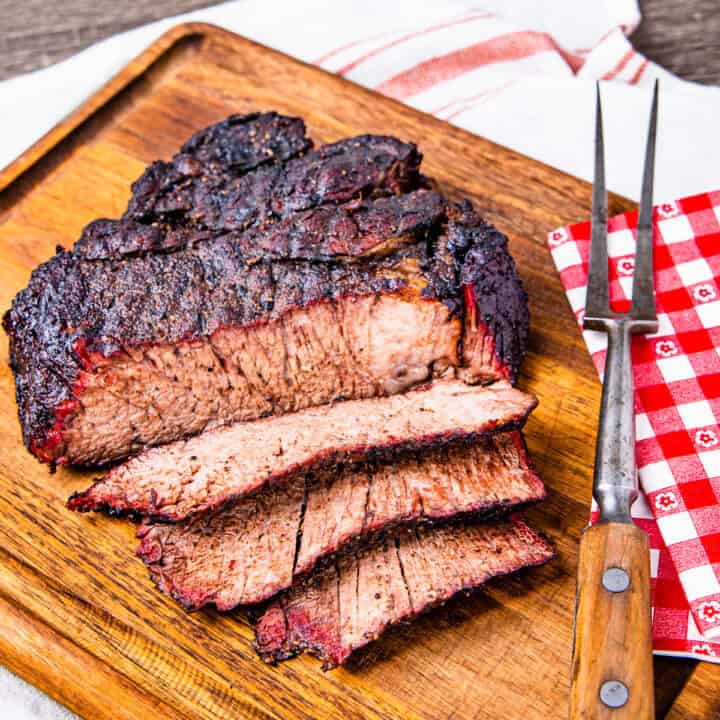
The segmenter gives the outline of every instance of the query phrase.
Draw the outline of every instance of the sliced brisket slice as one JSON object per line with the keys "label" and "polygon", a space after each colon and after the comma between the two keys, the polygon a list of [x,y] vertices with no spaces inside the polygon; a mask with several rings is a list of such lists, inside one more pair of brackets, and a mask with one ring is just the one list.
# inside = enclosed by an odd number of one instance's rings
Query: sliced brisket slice
{"label": "sliced brisket slice", "polygon": [[215,429],[190,439],[146,451],[115,468],[85,491],[74,495],[69,502],[70,508],[82,511],[106,509],[114,513],[132,512],[167,521],[179,521],[204,513],[256,490],[270,481],[290,478],[305,471],[396,449],[412,450],[496,431],[513,429],[521,426],[538,401],[503,380],[489,386],[471,386],[456,380],[440,380],[428,387],[389,397],[344,402]]}
{"label": "sliced brisket slice", "polygon": [[474,443],[462,443],[421,453],[406,453],[392,461],[347,466],[335,472],[303,477],[269,487],[218,512],[188,523],[146,525],[137,534],[143,539],[136,552],[147,565],[156,584],[190,611],[212,603],[221,611],[261,602],[292,585],[293,579],[311,571],[319,560],[352,542],[396,525],[445,520],[472,513],[487,515],[544,499],[544,485],[529,467],[519,431],[484,437]]}
{"label": "sliced brisket slice", "polygon": [[400,530],[377,542],[341,556],[337,562],[319,570],[284,593],[261,614],[256,625],[256,649],[264,661],[274,663],[306,651],[320,658],[326,669],[341,664],[356,650],[376,639],[387,627],[412,618],[427,609],[443,602],[459,592],[470,590],[493,578],[515,572],[525,567],[540,565],[552,559],[553,551],[549,544],[520,520],[515,520],[485,524],[458,524],[432,528],[424,526]]}

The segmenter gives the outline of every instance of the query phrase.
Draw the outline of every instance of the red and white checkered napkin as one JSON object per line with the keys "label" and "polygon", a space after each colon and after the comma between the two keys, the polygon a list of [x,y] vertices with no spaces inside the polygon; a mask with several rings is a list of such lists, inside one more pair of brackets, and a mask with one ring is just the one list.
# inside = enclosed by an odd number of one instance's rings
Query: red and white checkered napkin
{"label": "red and white checkered napkin", "polygon": [[[635,389],[636,448],[639,477],[644,494],[633,507],[633,518],[650,536],[653,595],[654,648],[658,653],[688,655],[720,663],[720,414],[720,191],[698,195],[658,206],[654,213],[655,279],[659,333],[634,337],[632,346]],[[577,322],[582,325],[585,303],[591,223],[587,222],[552,231],[547,240]],[[618,312],[630,306],[637,211],[610,218],[608,232],[609,273],[611,302]],[[601,376],[606,352],[605,334],[586,330],[583,335]]]}

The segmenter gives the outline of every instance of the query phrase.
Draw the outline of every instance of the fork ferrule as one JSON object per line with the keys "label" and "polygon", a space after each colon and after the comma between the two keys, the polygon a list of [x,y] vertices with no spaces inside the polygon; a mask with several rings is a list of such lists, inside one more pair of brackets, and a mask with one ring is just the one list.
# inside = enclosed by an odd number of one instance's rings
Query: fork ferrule
{"label": "fork ferrule", "polygon": [[631,343],[632,321],[621,319],[609,319],[603,321],[608,335],[608,347],[605,366],[604,383],[596,451],[593,493],[600,510],[600,521],[631,522],[630,507],[638,492],[635,456],[634,400],[631,367]]}

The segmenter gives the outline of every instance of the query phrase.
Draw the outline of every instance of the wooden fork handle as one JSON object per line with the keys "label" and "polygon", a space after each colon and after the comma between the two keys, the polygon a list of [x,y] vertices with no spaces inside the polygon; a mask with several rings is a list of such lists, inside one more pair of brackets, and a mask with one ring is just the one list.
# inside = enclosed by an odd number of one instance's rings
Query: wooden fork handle
{"label": "wooden fork handle", "polygon": [[632,523],[604,522],[589,528],[583,533],[580,544],[575,626],[570,695],[570,720],[654,720],[654,702],[650,592],[649,546],[647,535]]}

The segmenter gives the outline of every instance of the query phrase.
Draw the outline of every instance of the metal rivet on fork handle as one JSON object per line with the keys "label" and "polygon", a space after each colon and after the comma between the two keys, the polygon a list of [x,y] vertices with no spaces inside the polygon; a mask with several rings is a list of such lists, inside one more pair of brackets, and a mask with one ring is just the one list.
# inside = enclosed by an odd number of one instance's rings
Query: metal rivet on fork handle
{"label": "metal rivet on fork handle", "polygon": [[615,593],[621,593],[628,589],[630,582],[630,576],[624,569],[617,567],[610,567],[605,570],[602,577],[602,585],[607,591]]}
{"label": "metal rivet on fork handle", "polygon": [[600,689],[600,698],[604,705],[613,709],[623,707],[627,702],[629,698],[629,693],[628,689],[622,682],[615,680],[610,680],[603,683]]}

